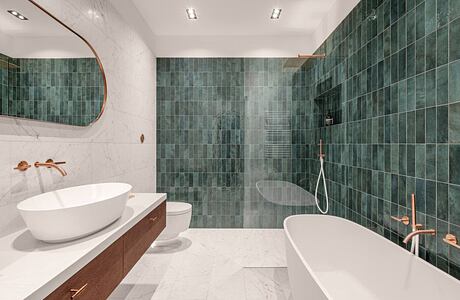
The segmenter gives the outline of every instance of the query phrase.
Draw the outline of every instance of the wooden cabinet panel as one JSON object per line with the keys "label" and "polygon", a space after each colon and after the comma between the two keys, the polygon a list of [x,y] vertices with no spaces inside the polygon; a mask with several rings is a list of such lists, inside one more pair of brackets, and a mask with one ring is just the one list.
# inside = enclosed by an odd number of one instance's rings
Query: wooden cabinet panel
{"label": "wooden cabinet panel", "polygon": [[[48,300],[55,299],[83,299],[106,299],[115,288],[119,284],[123,277],[123,237],[115,242],[68,280],[47,297]],[[77,295],[77,292],[80,288],[81,290]]]}
{"label": "wooden cabinet panel", "polygon": [[165,227],[166,225],[166,202],[164,202],[140,221],[121,237],[58,288],[49,295],[46,299],[51,300],[73,299],[84,300],[88,299],[93,300],[106,299],[122,280],[125,276],[143,255]]}
{"label": "wooden cabinet panel", "polygon": [[143,219],[128,231],[124,236],[124,275],[126,275],[146,251],[166,226],[166,202],[164,202]]}

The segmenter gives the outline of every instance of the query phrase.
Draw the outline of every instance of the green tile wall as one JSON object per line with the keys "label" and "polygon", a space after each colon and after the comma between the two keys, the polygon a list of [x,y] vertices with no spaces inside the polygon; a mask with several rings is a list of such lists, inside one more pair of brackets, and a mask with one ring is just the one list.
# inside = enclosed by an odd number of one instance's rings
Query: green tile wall
{"label": "green tile wall", "polygon": [[[319,138],[325,141],[326,169],[332,214],[353,220],[405,248],[402,241],[409,228],[392,220],[390,216],[410,215],[410,194],[416,193],[419,223],[437,230],[437,236],[421,236],[421,258],[460,279],[460,253],[442,241],[446,233],[460,234],[460,6],[456,0],[362,0],[315,53],[326,53],[326,59],[309,60],[299,70],[282,68],[286,59],[158,59],[157,80],[158,145],[157,178],[158,191],[167,192],[170,200],[191,202],[194,206],[192,225],[196,227],[281,227],[285,215],[318,212],[311,206],[297,207],[265,201],[255,189],[255,183],[262,179],[284,180],[298,184],[313,193],[319,168],[317,156]],[[267,137],[266,130],[269,124],[290,128],[285,136]],[[329,111],[337,121],[334,126],[324,126],[323,117]],[[273,158],[270,153],[285,146],[290,154],[278,151]],[[270,115],[278,118],[270,124]],[[285,143],[291,139],[290,147]]]}
{"label": "green tile wall", "polygon": [[96,59],[92,58],[39,59],[8,58],[10,62],[20,67],[17,68],[0,68],[3,83],[5,72],[7,76],[7,97],[2,86],[1,114],[11,116],[71,125],[86,126],[96,119],[101,109],[104,97],[104,85],[102,76]]}
{"label": "green tile wall", "polygon": [[0,114],[4,114],[2,113],[7,110],[8,96],[8,80],[9,68],[8,63],[10,58],[0,53]]}
{"label": "green tile wall", "polygon": [[[179,58],[158,58],[157,63],[157,191],[168,193],[169,201],[185,201],[193,204],[192,227],[281,227],[283,219],[288,215],[306,212],[309,208],[302,206],[291,206],[287,203],[276,204],[265,200],[256,189],[256,183],[262,179],[282,180],[296,183],[307,187],[306,127],[308,115],[305,99],[305,79],[297,69],[283,67],[287,59],[199,58],[195,59]],[[283,130],[272,133],[270,127]]]}
{"label": "green tile wall", "polygon": [[402,240],[410,228],[392,220],[390,216],[410,215],[410,195],[414,192],[417,198],[418,220],[424,227],[437,229],[436,237],[426,236],[421,237],[421,257],[434,265],[460,279],[460,252],[444,243],[442,239],[448,231],[460,237],[460,5],[458,0],[362,0],[316,52],[328,54],[326,59],[310,61],[302,68],[308,83],[306,100],[314,112],[317,108],[318,86],[326,80],[333,82],[329,89],[341,88],[342,124],[322,128],[313,122],[308,133],[309,149],[310,191],[314,191],[313,180],[317,175],[319,164],[316,157],[317,149],[316,143],[321,137],[326,143],[326,173],[331,201],[331,213],[354,221],[371,229],[403,247]]}

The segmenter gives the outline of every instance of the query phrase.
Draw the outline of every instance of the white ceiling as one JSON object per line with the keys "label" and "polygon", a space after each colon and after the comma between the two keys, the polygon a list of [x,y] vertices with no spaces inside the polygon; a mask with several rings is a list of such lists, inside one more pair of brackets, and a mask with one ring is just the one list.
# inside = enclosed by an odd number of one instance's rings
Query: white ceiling
{"label": "white ceiling", "polygon": [[[336,27],[360,0],[110,0],[124,17],[143,32],[147,26],[151,36],[149,44],[156,55],[161,57],[238,56],[258,57],[265,56],[281,57],[286,56],[295,56],[299,53],[312,53]],[[188,20],[185,9],[190,7],[195,8],[199,20]],[[280,20],[271,20],[270,16],[273,8],[282,8]]]}
{"label": "white ceiling", "polygon": [[[49,16],[27,0],[0,0],[0,53],[13,57],[30,58],[47,58],[94,57],[94,55],[88,46],[77,36]],[[26,21],[20,20],[6,11],[14,9],[29,19]]]}
{"label": "white ceiling", "polygon": [[[26,0],[0,0],[0,32],[11,36],[32,37],[39,37],[46,36],[44,37],[59,36],[73,36],[75,35],[59,24],[28,1]],[[28,21],[21,21],[7,12],[9,9],[17,11],[28,18]]]}
{"label": "white ceiling", "polygon": [[[161,36],[182,35],[211,36],[220,35],[233,36],[258,36],[301,35],[308,34],[315,30],[318,25],[334,4],[335,0],[168,0],[132,0],[150,27],[154,35]],[[188,6],[195,8],[199,20],[187,20],[185,10]],[[283,8],[279,21],[270,19],[272,8]]]}

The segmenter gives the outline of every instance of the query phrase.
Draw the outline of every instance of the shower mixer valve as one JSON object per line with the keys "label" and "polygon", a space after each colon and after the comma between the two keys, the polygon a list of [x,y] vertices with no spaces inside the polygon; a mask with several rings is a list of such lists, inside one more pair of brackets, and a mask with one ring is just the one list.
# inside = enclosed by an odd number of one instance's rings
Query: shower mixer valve
{"label": "shower mixer valve", "polygon": [[320,139],[320,143],[318,144],[320,148],[320,151],[318,155],[321,160],[321,158],[323,159],[325,158],[325,154],[323,152],[323,141],[324,140]]}

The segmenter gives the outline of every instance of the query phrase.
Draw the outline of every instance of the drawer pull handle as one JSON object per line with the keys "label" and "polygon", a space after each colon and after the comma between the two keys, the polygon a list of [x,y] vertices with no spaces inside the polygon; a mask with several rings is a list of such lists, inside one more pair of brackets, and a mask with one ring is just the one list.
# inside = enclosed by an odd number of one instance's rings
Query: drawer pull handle
{"label": "drawer pull handle", "polygon": [[153,223],[157,221],[158,217],[159,216],[157,216],[149,218],[149,222],[150,221]]}
{"label": "drawer pull handle", "polygon": [[71,299],[75,299],[79,294],[85,290],[88,285],[88,283],[85,283],[81,288],[77,289],[70,289],[70,292],[74,294],[71,297]]}

